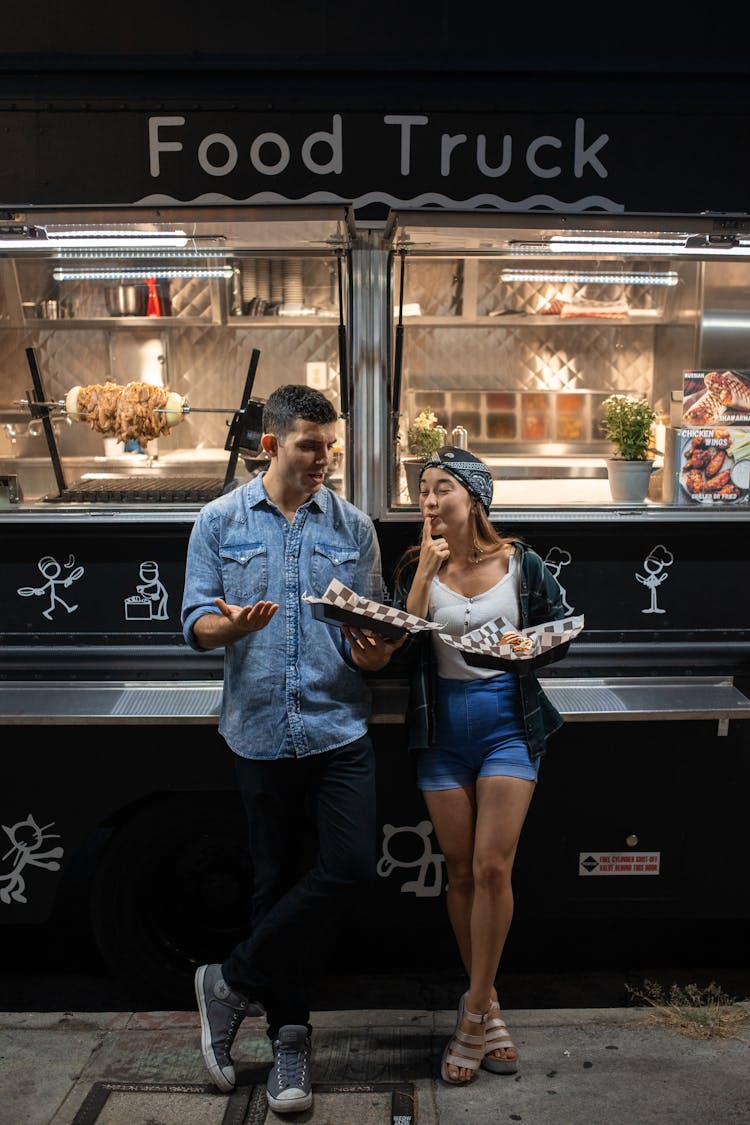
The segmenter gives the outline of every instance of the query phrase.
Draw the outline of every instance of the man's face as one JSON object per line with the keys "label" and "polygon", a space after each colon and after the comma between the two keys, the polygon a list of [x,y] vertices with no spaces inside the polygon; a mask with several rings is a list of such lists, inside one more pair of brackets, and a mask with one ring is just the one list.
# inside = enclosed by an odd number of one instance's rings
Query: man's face
{"label": "man's face", "polygon": [[290,430],[283,441],[277,442],[277,460],[279,479],[285,488],[295,490],[306,497],[320,489],[333,460],[333,450],[336,440],[336,423],[323,424],[297,419],[294,429]]}

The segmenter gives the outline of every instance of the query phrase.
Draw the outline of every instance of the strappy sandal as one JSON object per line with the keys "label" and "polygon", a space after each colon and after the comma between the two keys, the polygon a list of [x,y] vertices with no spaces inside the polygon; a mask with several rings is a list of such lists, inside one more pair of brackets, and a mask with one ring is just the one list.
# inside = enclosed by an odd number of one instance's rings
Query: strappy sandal
{"label": "strappy sandal", "polygon": [[[464,1018],[481,1025],[485,1025],[486,1014],[475,1013],[465,1007],[467,992],[460,999],[454,1031],[444,1050],[441,1063],[441,1077],[446,1083],[456,1085],[466,1085],[474,1079],[483,1060],[486,1049],[484,1026],[482,1035],[470,1035],[461,1028],[461,1023]],[[473,1071],[468,1079],[452,1079],[448,1072],[448,1065]]]}
{"label": "strappy sandal", "polygon": [[[485,1069],[495,1074],[517,1074],[519,1062],[517,1050],[508,1032],[505,1022],[500,1015],[500,1003],[494,999],[490,1004],[490,1009],[485,1025],[485,1053],[480,1065]],[[516,1050],[516,1059],[501,1059],[492,1057],[492,1052],[498,1049],[511,1049]]]}

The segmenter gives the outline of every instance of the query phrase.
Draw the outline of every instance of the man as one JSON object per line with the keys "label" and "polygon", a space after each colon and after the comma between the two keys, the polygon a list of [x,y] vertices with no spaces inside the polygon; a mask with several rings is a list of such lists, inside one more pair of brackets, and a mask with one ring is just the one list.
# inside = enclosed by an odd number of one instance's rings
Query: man
{"label": "man", "polygon": [[[237,781],[247,814],[254,876],[250,936],[231,950],[223,963],[200,966],[195,977],[204,1059],[214,1083],[226,1093],[236,1085],[230,1050],[242,1018],[265,1012],[275,1060],[267,1082],[267,1100],[276,1113],[297,1112],[312,1106],[308,983],[301,959],[335,905],[374,877],[374,754],[368,734],[369,694],[361,673],[385,667],[395,646],[355,628],[330,626],[316,619],[302,594],[322,595],[333,576],[363,595],[383,601],[380,551],[371,519],[324,485],[336,438],[336,411],[324,395],[303,385],[285,385],[273,392],[264,406],[262,447],[271,458],[268,469],[249,483],[205,505],[197,517],[188,547],[182,618],[185,641],[199,651],[224,646],[224,685],[219,731],[234,754]],[[314,813],[318,852],[310,868],[301,874],[302,829],[307,807]]]}

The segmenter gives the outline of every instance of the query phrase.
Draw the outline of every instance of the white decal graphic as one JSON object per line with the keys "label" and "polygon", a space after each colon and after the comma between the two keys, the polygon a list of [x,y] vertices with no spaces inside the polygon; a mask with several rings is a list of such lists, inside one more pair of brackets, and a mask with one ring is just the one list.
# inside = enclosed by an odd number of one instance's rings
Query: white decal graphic
{"label": "white decal graphic", "polygon": [[[418,897],[436,897],[442,892],[442,874],[443,854],[438,852],[433,852],[430,837],[432,826],[430,820],[423,820],[416,826],[406,826],[398,827],[388,824],[383,824],[383,838],[382,855],[377,866],[377,874],[382,877],[387,877],[397,868],[408,870],[414,869],[417,877],[402,884],[400,893],[411,893]],[[394,840],[408,854],[408,858],[398,858],[393,853]],[[421,854],[414,858],[411,854],[416,837],[417,846],[421,846]],[[431,881],[427,882],[429,874]]]}
{"label": "white decal graphic", "polygon": [[374,190],[352,198],[327,191],[317,191],[291,200],[279,192],[266,190],[239,198],[215,191],[205,192],[189,199],[183,199],[164,193],[152,193],[135,201],[136,205],[155,206],[181,205],[187,203],[202,205],[221,204],[244,204],[261,205],[285,203],[346,203],[358,210],[380,202],[396,209],[400,207],[423,208],[430,207],[469,210],[498,210],[506,212],[524,212],[535,210],[566,211],[572,213],[583,213],[594,209],[609,213],[619,213],[625,211],[625,206],[602,195],[589,195],[576,200],[563,200],[547,193],[536,193],[519,200],[510,200],[500,195],[485,193],[458,199],[438,192],[426,192],[410,197],[400,197],[386,190]]}
{"label": "white decal graphic", "polygon": [[674,561],[674,555],[664,546],[658,543],[644,560],[642,565],[647,575],[635,574],[636,580],[650,590],[650,603],[649,607],[642,609],[641,613],[665,613],[664,609],[657,607],[656,589],[669,577],[668,569]]}
{"label": "white decal graphic", "polygon": [[64,849],[58,846],[46,851],[39,851],[45,842],[54,838],[59,838],[59,834],[47,832],[54,822],[42,827],[37,824],[31,812],[26,819],[11,826],[1,826],[11,842],[11,847],[2,857],[2,862],[12,857],[10,871],[0,873],[0,900],[7,905],[13,900],[22,903],[28,902],[25,896],[26,883],[22,873],[25,867],[38,867],[53,871],[60,870],[59,859],[64,855]]}
{"label": "white decal graphic", "polygon": [[572,614],[575,608],[567,603],[566,592],[560,581],[559,576],[563,567],[569,565],[573,558],[568,551],[553,545],[548,552],[543,561],[559,584],[562,596],[562,603],[567,613]]}
{"label": "white decal graphic", "polygon": [[[75,565],[75,557],[71,554],[63,567],[53,556],[46,556],[40,559],[37,565],[40,572],[46,580],[44,584],[38,587],[31,586],[18,588],[17,592],[21,597],[43,596],[46,592],[49,596],[49,606],[41,612],[50,621],[57,606],[62,606],[69,614],[77,610],[78,605],[70,605],[61,598],[58,592],[59,587],[68,588],[84,575],[84,567]],[[61,577],[63,569],[70,571],[65,576]]]}
{"label": "white decal graphic", "polygon": [[126,620],[166,620],[168,616],[168,595],[166,589],[160,579],[158,565],[155,561],[147,560],[140,563],[139,575],[142,582],[136,585],[136,594],[125,599],[124,611]]}

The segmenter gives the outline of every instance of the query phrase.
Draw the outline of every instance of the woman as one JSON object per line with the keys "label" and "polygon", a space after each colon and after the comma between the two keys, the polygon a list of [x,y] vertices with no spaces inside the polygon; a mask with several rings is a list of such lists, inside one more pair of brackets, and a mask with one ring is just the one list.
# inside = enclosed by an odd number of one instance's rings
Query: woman
{"label": "woman", "polygon": [[[481,1067],[494,1073],[511,1074],[518,1070],[518,1053],[503,1020],[494,983],[513,914],[512,869],[520,834],[533,794],[546,738],[563,723],[532,672],[508,672],[468,666],[458,650],[442,641],[436,631],[424,631],[410,646],[417,659],[412,683],[410,747],[416,751],[417,776],[447,867],[447,910],[470,985],[459,1004],[455,1029],[443,1053],[440,1076],[450,1084],[467,1084]],[[395,603],[409,612],[441,623],[449,634],[457,637],[501,616],[518,629],[567,616],[561,588],[540,557],[518,540],[499,536],[488,520],[494,483],[484,462],[466,450],[443,446],[421,469],[419,504],[424,521],[419,544],[406,551],[395,574]]]}

